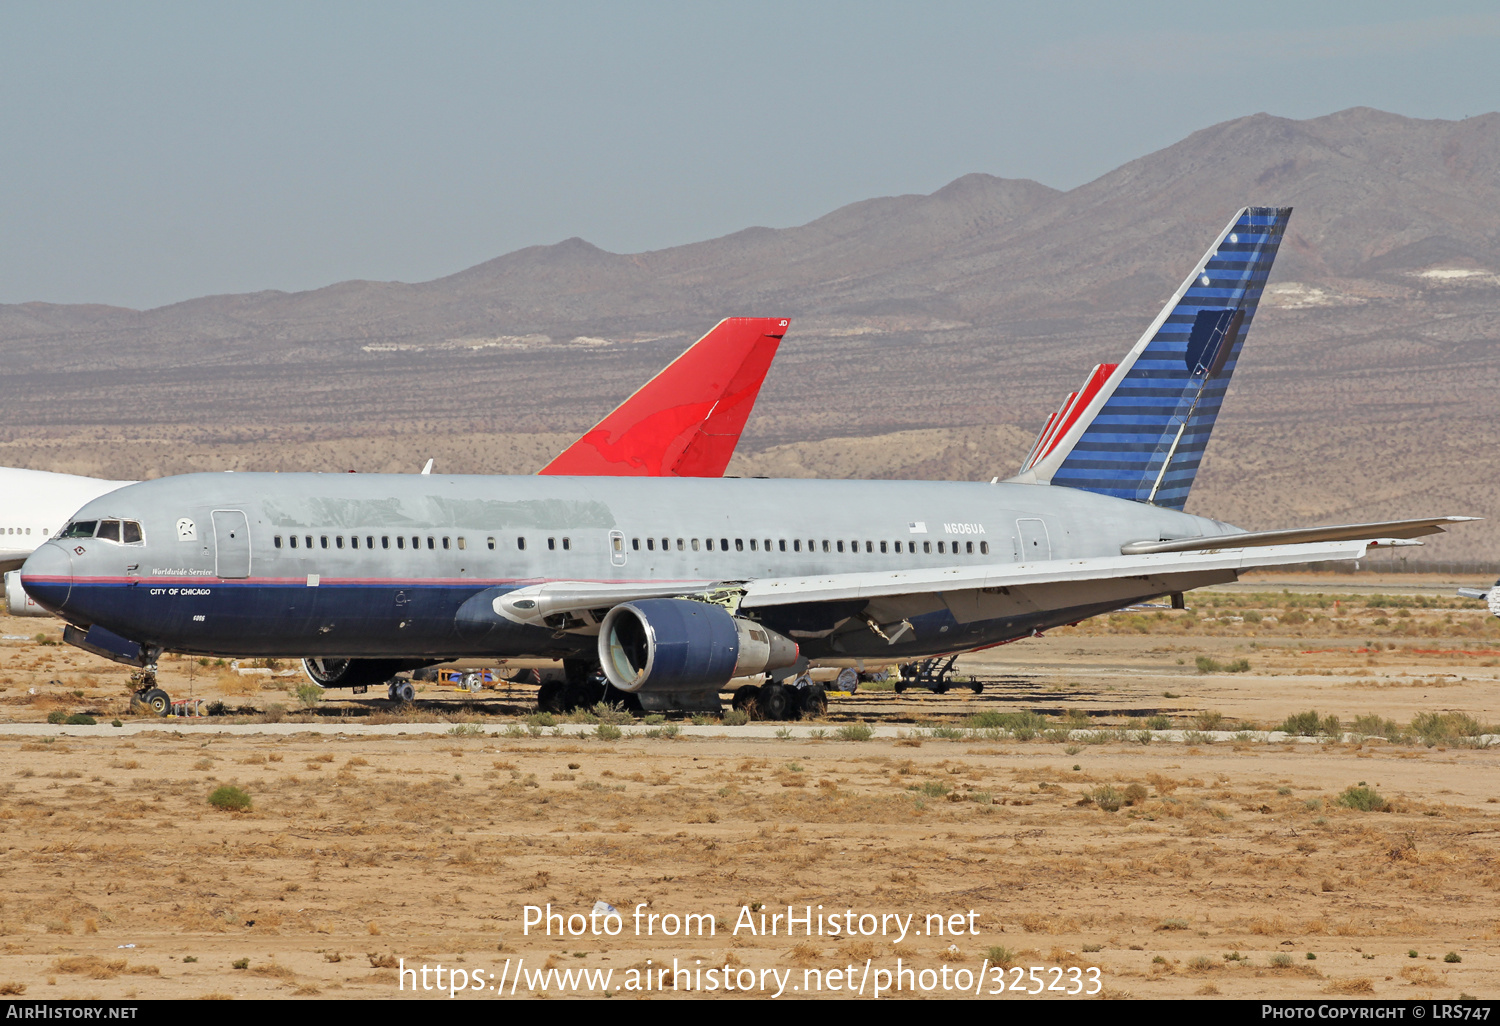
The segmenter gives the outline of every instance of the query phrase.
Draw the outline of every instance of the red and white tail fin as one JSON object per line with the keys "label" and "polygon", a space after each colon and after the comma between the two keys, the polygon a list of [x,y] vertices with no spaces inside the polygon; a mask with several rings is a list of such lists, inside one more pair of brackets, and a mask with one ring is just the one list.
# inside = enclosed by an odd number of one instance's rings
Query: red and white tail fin
{"label": "red and white tail fin", "polygon": [[1114,364],[1101,364],[1094,367],[1080,390],[1069,394],[1058,411],[1050,415],[1021,469],[1023,473],[1031,469],[1051,452],[1099,392],[1118,365]]}
{"label": "red and white tail fin", "polygon": [[789,323],[785,318],[726,318],[538,473],[547,475],[719,477],[724,473]]}

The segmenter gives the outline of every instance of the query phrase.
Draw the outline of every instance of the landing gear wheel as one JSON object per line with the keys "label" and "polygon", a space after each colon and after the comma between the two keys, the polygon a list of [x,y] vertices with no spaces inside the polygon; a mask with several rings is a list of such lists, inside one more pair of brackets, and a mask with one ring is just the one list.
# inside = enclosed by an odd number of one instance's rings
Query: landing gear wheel
{"label": "landing gear wheel", "polygon": [[969,684],[970,689],[975,694],[979,694],[983,692],[984,686],[984,682],[977,680],[971,680]]}
{"label": "landing gear wheel", "polygon": [[803,717],[821,717],[826,715],[828,702],[825,688],[819,684],[814,684],[809,687],[797,692],[800,699],[800,712]]}
{"label": "landing gear wheel", "polygon": [[748,684],[737,688],[732,697],[731,708],[737,710],[745,712],[753,719],[757,717],[761,686]]}
{"label": "landing gear wheel", "polygon": [[782,684],[769,683],[761,686],[757,704],[760,719],[777,721],[798,719],[798,703],[796,693]]}
{"label": "landing gear wheel", "polygon": [[413,704],[415,697],[415,690],[413,684],[408,680],[391,681],[388,687],[388,696],[391,701],[402,705]]}
{"label": "landing gear wheel", "polygon": [[553,679],[542,683],[539,688],[537,700],[537,706],[539,711],[544,713],[557,714],[564,712],[562,701],[563,690],[565,685],[563,681]]}
{"label": "landing gear wheel", "polygon": [[571,712],[580,709],[591,709],[604,700],[604,689],[594,681],[571,681],[565,684],[562,690],[561,701],[564,712]]}
{"label": "landing gear wheel", "polygon": [[904,693],[907,688],[907,682],[906,678],[902,677],[893,682],[893,688],[896,694]]}
{"label": "landing gear wheel", "polygon": [[157,716],[165,716],[171,711],[171,701],[167,692],[160,688],[152,687],[137,692],[133,695],[131,703],[133,707],[137,706]]}

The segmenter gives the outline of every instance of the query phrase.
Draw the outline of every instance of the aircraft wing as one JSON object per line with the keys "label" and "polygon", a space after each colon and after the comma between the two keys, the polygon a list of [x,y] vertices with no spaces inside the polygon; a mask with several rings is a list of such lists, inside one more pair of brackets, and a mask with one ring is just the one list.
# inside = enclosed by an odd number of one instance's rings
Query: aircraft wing
{"label": "aircraft wing", "polygon": [[1155,553],[999,564],[969,564],[938,568],[832,574],[736,581],[663,583],[549,582],[511,591],[493,598],[494,612],[514,621],[593,633],[611,606],[650,598],[695,597],[747,610],[778,607],[864,603],[867,618],[878,625],[946,606],[962,623],[991,618],[1018,606],[1030,611],[1123,601],[1233,581],[1241,571],[1259,567],[1361,558],[1368,547],[1366,541],[1339,541],[1180,553]]}
{"label": "aircraft wing", "polygon": [[833,602],[863,599],[887,599],[908,595],[1014,591],[1060,584],[1086,584],[1131,578],[1147,578],[1162,585],[1154,592],[1160,594],[1202,585],[1186,584],[1186,578],[1210,574],[1216,577],[1258,567],[1362,558],[1367,546],[1364,540],[1194,552],[1128,555],[883,572],[867,572],[749,581],[740,608],[759,608],[811,602]]}
{"label": "aircraft wing", "polygon": [[726,318],[577,441],[538,472],[545,475],[722,477],[790,321],[784,318]]}
{"label": "aircraft wing", "polygon": [[1282,545],[1343,540],[1399,541],[1445,532],[1445,525],[1483,519],[1472,517],[1437,517],[1411,520],[1241,533],[1171,540],[1147,540],[1127,543],[1120,548],[1123,555]]}

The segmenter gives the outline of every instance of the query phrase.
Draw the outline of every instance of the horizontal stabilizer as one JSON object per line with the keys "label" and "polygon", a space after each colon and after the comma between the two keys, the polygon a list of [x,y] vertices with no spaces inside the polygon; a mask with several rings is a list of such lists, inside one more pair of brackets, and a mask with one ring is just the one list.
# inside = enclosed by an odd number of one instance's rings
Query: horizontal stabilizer
{"label": "horizontal stabilizer", "polygon": [[1358,540],[1370,542],[1387,539],[1408,539],[1444,533],[1444,525],[1483,519],[1470,517],[1437,517],[1422,519],[1256,532],[1246,532],[1184,539],[1135,541],[1120,546],[1122,555],[1197,551],[1335,541]]}
{"label": "horizontal stabilizer", "polygon": [[726,318],[538,473],[545,475],[722,477],[790,321],[785,318]]}

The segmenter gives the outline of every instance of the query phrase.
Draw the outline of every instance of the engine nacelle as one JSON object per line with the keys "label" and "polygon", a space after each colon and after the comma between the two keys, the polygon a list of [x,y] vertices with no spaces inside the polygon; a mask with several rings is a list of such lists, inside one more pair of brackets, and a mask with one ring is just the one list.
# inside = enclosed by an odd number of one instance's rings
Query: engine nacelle
{"label": "engine nacelle", "polygon": [[36,603],[22,588],[19,570],[4,573],[4,580],[7,608],[10,616],[50,617],[54,615]]}
{"label": "engine nacelle", "polygon": [[616,605],[605,617],[600,628],[598,648],[601,665],[609,682],[622,691],[700,691],[726,684],[730,679],[793,665],[800,655],[796,643],[754,622],[734,616],[720,606],[683,599],[648,599]]}
{"label": "engine nacelle", "polygon": [[427,665],[426,661],[371,659],[306,658],[302,660],[304,672],[311,682],[322,688],[336,688],[383,685],[399,672]]}

